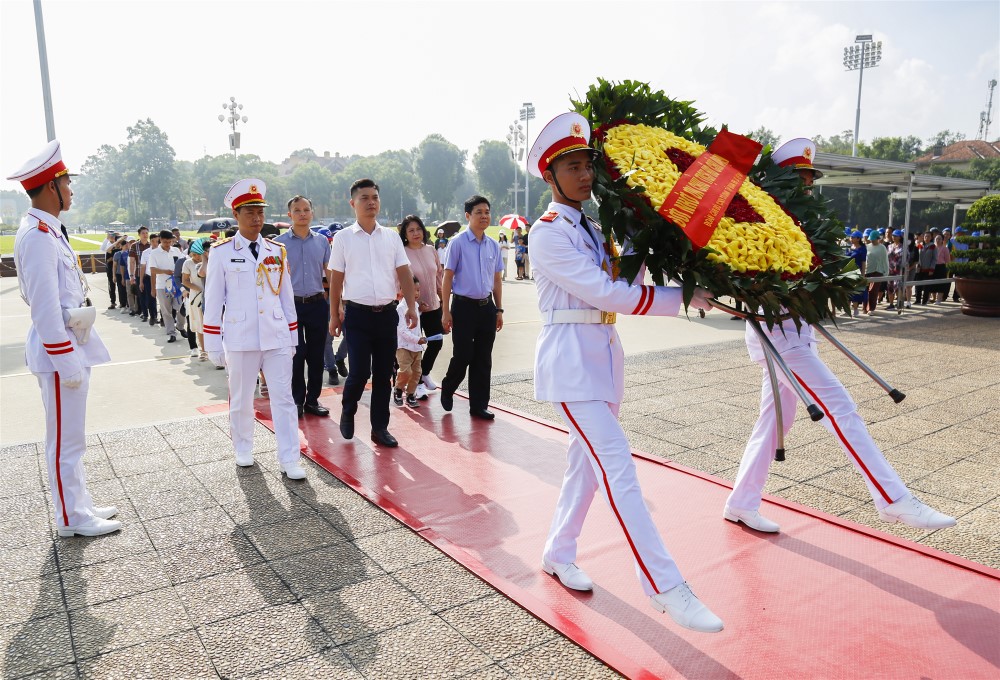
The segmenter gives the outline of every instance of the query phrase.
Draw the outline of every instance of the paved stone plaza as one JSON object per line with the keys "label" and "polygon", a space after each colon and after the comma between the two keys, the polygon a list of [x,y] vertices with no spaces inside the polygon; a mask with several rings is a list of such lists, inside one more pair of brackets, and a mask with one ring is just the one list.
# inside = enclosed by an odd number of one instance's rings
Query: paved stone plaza
{"label": "paved stone plaza", "polygon": [[[56,539],[39,444],[8,445],[0,451],[5,473],[0,479],[0,677],[175,678],[213,677],[334,678],[616,678],[607,667],[474,577],[428,543],[312,463],[306,482],[284,481],[276,472],[273,435],[258,425],[256,467],[240,470],[233,463],[226,416],[216,415],[89,435],[86,465],[92,493],[100,503],[117,503],[125,529],[120,534],[93,539]],[[996,320],[965,318],[951,304],[928,314],[888,315],[845,324],[838,336],[908,397],[898,406],[832,347],[823,343],[821,353],[852,392],[871,431],[907,484],[930,505],[960,518],[957,528],[929,532],[881,524],[862,482],[825,428],[807,421],[803,411],[786,444],[788,461],[774,465],[767,491],[799,503],[1000,569],[1000,325]],[[738,340],[629,357],[622,420],[636,448],[732,480],[746,439],[755,418],[761,375]],[[530,372],[495,376],[494,401],[554,421],[550,405],[533,402]],[[368,442],[357,439],[358,455],[368,455]],[[721,516],[722,507],[705,507],[704,512]]]}

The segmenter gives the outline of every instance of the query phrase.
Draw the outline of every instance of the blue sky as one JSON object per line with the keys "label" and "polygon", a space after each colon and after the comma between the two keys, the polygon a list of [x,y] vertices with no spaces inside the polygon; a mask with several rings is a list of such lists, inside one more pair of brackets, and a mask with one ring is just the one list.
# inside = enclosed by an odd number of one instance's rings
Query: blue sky
{"label": "blue sky", "polygon": [[[440,2],[189,0],[133,0],[126,2],[43,0],[57,132],[69,162],[77,167],[102,143],[123,143],[126,126],[149,116],[166,131],[180,159],[227,152],[227,129],[215,118],[230,95],[245,105],[244,151],[277,162],[294,149],[369,154],[391,148],[411,148],[429,133],[439,132],[472,154],[482,139],[502,139],[523,101],[533,101],[539,115],[530,132],[533,138],[541,123],[566,109],[569,94],[582,91],[598,77],[645,80],[678,98],[695,100],[713,124],[727,123],[740,133],[764,125],[786,138],[853,130],[858,76],[842,70],[842,50],[861,32],[883,40],[883,64],[865,75],[860,137],[911,134],[924,139],[945,128],[975,136],[987,93],[986,81],[1000,76],[1000,2],[572,2],[568,1]],[[31,0],[0,0],[0,169],[4,176],[45,145],[45,133]],[[999,94],[994,104],[993,138],[1000,136]]]}

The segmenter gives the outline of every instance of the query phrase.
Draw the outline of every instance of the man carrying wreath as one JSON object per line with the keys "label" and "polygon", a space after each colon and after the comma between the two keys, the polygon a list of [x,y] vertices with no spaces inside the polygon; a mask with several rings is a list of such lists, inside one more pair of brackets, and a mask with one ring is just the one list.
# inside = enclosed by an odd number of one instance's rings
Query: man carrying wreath
{"label": "man carrying wreath", "polygon": [[[913,496],[872,439],[848,392],[819,357],[813,327],[804,324],[799,331],[790,319],[765,332],[798,381],[824,412],[825,417],[820,421],[835,437],[853,465],[862,475],[882,520],[891,523],[900,522],[916,528],[935,529],[954,526],[957,520],[931,508]],[[746,447],[732,492],[727,501],[723,515],[726,520],[743,523],[754,530],[771,533],[779,532],[779,525],[759,513],[763,490],[778,441],[775,400],[768,374],[764,352],[755,331],[747,325],[746,342],[751,359],[762,366],[763,378],[759,416]],[[785,143],[774,152],[772,158],[779,166],[795,168],[807,188],[822,174],[812,166],[816,146],[810,139],[798,138]],[[797,402],[795,392],[783,374],[778,372],[778,390],[785,434],[791,429]]]}
{"label": "man carrying wreath", "polygon": [[[614,253],[603,237],[601,228],[582,213],[582,202],[589,199],[595,175],[589,123],[576,112],[557,115],[540,133],[530,152],[528,170],[548,183],[554,198],[547,211],[532,227],[533,271],[543,323],[535,351],[535,399],[550,401],[569,429],[568,466],[543,554],[542,569],[572,590],[592,590],[593,582],[576,563],[577,541],[594,495],[599,490],[611,508],[631,550],[641,586],[656,610],[669,614],[680,626],[703,632],[721,632],[724,623],[694,596],[662,541],[642,497],[628,441],[617,417],[624,392],[624,353],[614,325],[614,314],[677,315],[683,296],[680,288],[632,285],[613,276]],[[710,310],[707,291],[696,289],[691,305],[698,309]]]}

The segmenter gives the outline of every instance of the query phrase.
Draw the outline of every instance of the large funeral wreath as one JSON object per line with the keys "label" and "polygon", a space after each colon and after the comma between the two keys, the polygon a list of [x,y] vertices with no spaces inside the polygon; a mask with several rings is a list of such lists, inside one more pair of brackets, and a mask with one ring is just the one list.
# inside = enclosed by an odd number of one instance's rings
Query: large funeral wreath
{"label": "large funeral wreath", "polygon": [[674,100],[644,83],[632,81],[617,83],[599,79],[581,101],[571,100],[576,111],[589,119],[593,131],[592,144],[600,153],[593,190],[606,238],[629,242],[631,247],[618,263],[623,275],[634,278],[644,261],[658,285],[668,278],[682,283],[687,304],[697,285],[718,296],[732,296],[758,311],[769,326],[787,313],[798,323],[815,323],[825,318],[834,319],[835,308],[847,309],[850,297],[864,282],[851,258],[847,258],[839,242],[844,228],[821,196],[808,193],[796,172],[772,162],[770,148],[764,149],[705,247],[696,248],[680,228],[657,212],[681,175],[706,149],[719,132],[702,124],[705,117],[688,102]]}

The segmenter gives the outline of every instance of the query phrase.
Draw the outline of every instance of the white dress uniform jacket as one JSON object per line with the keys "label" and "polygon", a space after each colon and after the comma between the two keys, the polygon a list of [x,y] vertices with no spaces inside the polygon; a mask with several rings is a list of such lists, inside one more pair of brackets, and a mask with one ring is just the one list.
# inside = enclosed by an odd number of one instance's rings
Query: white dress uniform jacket
{"label": "white dress uniform jacket", "polygon": [[58,372],[66,378],[85,368],[110,361],[110,356],[96,329],[92,327],[88,342],[80,346],[74,333],[66,328],[62,310],[82,307],[85,297],[85,281],[78,266],[76,255],[62,233],[59,219],[42,210],[30,208],[23,219],[15,238],[14,255],[21,295],[30,307],[31,324],[25,348],[26,362],[31,373]]}
{"label": "white dress uniform jacket", "polygon": [[[259,238],[259,259],[255,260],[246,239],[238,233],[231,238],[213,246],[210,253],[205,287],[204,326],[206,351],[262,351],[284,347],[296,347],[298,343],[298,326],[290,274],[283,245],[264,238]],[[279,258],[285,266],[264,263],[270,257]],[[269,269],[270,286],[266,274],[257,268],[261,265]]]}
{"label": "white dress uniform jacket", "polygon": [[534,275],[543,325],[536,344],[535,369],[535,399],[542,401],[598,401],[621,403],[624,393],[624,356],[622,346],[614,324],[546,324],[546,313],[551,310],[588,309],[629,314],[676,316],[683,300],[680,288],[653,286],[632,286],[623,281],[615,281],[600,266],[608,261],[600,229],[588,220],[586,232],[581,224],[581,212],[568,206],[553,202],[544,216],[534,223],[530,232]]}

